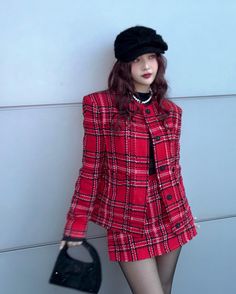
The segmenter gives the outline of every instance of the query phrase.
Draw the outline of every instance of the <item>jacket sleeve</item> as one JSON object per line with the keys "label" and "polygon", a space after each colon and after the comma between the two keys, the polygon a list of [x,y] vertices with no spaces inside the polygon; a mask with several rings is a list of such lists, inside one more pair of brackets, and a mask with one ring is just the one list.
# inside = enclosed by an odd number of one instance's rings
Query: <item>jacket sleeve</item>
{"label": "jacket sleeve", "polygon": [[94,102],[93,96],[89,95],[83,98],[83,125],[84,129],[83,144],[82,166],[79,171],[79,175],[76,181],[74,191],[69,210],[68,210],[66,223],[65,225],[63,237],[80,238],[84,238],[86,234],[89,217],[93,209],[93,204],[96,197],[99,180],[102,174],[103,163],[105,154],[104,140],[101,128],[101,121],[99,109]]}

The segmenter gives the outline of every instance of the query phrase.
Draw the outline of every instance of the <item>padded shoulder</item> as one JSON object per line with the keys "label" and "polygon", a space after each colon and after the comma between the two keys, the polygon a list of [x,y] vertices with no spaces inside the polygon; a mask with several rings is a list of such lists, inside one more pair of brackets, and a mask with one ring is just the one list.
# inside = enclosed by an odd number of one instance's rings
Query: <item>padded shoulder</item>
{"label": "padded shoulder", "polygon": [[93,102],[94,105],[92,106],[103,107],[101,106],[106,106],[110,105],[111,101],[113,97],[109,92],[108,90],[101,90],[103,91],[99,91],[88,94],[85,97],[84,95],[84,100],[88,100]]}

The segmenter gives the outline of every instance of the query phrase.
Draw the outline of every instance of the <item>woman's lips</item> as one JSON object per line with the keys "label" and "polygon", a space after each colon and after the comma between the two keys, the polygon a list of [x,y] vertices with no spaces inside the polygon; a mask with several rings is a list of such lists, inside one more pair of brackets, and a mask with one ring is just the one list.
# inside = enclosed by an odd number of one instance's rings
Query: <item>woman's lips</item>
{"label": "woman's lips", "polygon": [[146,74],[142,75],[142,77],[147,78],[148,78],[153,74]]}

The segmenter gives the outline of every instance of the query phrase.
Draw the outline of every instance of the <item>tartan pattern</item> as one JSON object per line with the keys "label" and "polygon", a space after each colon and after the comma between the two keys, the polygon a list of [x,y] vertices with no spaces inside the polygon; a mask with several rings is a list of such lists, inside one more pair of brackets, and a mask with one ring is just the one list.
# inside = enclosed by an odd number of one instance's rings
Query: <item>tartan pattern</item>
{"label": "tartan pattern", "polygon": [[[83,158],[71,203],[67,216],[64,232],[64,236],[75,238],[86,237],[88,221],[92,221],[108,229],[142,235],[145,231],[145,223],[147,207],[147,200],[149,177],[149,135],[151,135],[154,151],[156,169],[157,173],[155,174],[158,184],[157,188],[164,203],[170,224],[171,231],[176,234],[184,231],[187,226],[195,224],[186,196],[179,162],[180,156],[180,141],[182,109],[173,102],[167,99],[164,100],[165,107],[171,112],[164,121],[159,117],[163,114],[157,102],[153,100],[149,105],[140,104],[134,100],[129,105],[131,110],[138,108],[139,112],[135,115],[133,120],[121,120],[122,128],[118,131],[112,131],[110,127],[112,116],[118,114],[114,101],[114,97],[106,90],[87,95],[83,99],[84,132],[83,143]],[[155,217],[159,217],[157,211]]]}
{"label": "tartan pattern", "polygon": [[[110,261],[121,261],[130,262],[165,254],[173,250],[174,250],[188,242],[197,235],[196,227],[190,221],[177,235],[172,231],[165,205],[158,190],[158,182],[155,175],[150,175],[149,178],[147,205],[147,209],[145,223],[145,230],[143,235],[111,230],[107,230],[108,253]],[[188,206],[186,211],[189,213]],[[189,219],[191,221],[191,215]]]}

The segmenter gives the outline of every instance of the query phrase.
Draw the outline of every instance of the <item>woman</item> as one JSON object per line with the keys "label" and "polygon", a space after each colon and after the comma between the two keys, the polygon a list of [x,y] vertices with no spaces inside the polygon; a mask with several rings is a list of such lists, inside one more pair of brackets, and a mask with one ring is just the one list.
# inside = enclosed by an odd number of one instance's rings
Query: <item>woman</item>
{"label": "woman", "polygon": [[67,216],[63,239],[60,248],[67,242],[69,246],[80,245],[83,238],[85,238],[89,219],[107,229],[108,252],[110,260],[118,262],[133,293],[138,294],[170,294],[175,270],[178,259],[182,246],[196,236],[197,232],[190,206],[186,197],[180,165],[180,140],[182,109],[166,97],[168,86],[164,76],[167,61],[163,55],[168,48],[167,44],[163,39],[154,29],[142,26],[135,26],[125,30],[117,36],[114,45],[116,61],[108,79],[108,89],[87,95],[83,99],[84,130],[82,167],[75,185],[75,190]]}

